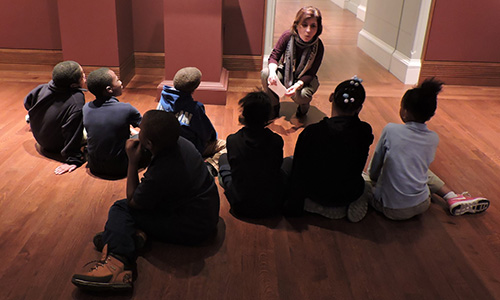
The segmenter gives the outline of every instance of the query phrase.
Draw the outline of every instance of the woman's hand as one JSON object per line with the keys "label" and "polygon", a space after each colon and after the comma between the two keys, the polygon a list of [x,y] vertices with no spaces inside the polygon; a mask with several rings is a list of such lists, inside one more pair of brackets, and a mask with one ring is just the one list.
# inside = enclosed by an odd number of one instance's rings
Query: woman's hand
{"label": "woman's hand", "polygon": [[296,94],[297,91],[303,87],[304,83],[300,80],[286,90],[285,95],[289,97],[290,97]]}
{"label": "woman's hand", "polygon": [[268,79],[268,84],[271,85],[277,85],[277,82],[279,79],[276,72],[277,70],[277,65],[274,63],[270,63],[268,67],[269,72]]}

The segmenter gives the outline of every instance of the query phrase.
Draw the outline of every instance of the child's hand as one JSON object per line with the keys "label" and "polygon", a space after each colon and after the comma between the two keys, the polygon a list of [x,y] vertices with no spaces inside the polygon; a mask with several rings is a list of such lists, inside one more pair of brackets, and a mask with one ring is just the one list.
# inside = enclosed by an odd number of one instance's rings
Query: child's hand
{"label": "child's hand", "polygon": [[132,127],[130,129],[130,134],[131,136],[138,135],[139,133],[139,131]]}
{"label": "child's hand", "polygon": [[129,164],[131,164],[137,166],[142,156],[142,150],[140,142],[138,139],[128,139],[126,142],[126,147],[125,145],[127,155],[129,160]]}
{"label": "child's hand", "polygon": [[67,164],[63,164],[59,166],[54,170],[54,173],[57,175],[61,175],[67,173],[69,173],[73,171],[77,168],[77,166],[73,164],[71,165]]}

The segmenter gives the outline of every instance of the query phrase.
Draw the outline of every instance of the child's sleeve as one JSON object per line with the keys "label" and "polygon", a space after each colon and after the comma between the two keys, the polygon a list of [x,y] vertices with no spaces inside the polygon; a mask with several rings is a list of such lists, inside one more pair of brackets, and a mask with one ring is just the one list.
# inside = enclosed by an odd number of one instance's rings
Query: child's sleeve
{"label": "child's sleeve", "polygon": [[138,127],[142,120],[142,117],[140,113],[135,107],[131,105],[131,108],[129,114],[129,124],[133,126],[134,127]]}
{"label": "child's sleeve", "polygon": [[375,183],[377,181],[381,173],[385,159],[386,151],[387,151],[386,144],[386,137],[387,135],[385,127],[378,142],[373,155],[372,159],[368,168],[368,172],[371,180]]}

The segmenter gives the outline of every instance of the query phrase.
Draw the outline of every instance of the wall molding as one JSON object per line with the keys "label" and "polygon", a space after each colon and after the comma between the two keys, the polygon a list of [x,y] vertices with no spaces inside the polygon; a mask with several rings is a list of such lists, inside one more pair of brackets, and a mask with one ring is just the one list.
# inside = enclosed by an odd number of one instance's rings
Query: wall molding
{"label": "wall molding", "polygon": [[63,55],[61,50],[43,50],[21,49],[0,49],[0,63],[5,64],[35,65],[49,65],[53,66],[63,60]]}
{"label": "wall molding", "polygon": [[384,68],[389,69],[395,48],[391,46],[375,36],[364,29],[359,32],[358,37],[357,46],[367,54],[383,66]]}
{"label": "wall molding", "polygon": [[248,71],[260,71],[262,67],[263,56],[259,55],[223,55],[223,67],[230,71],[235,71],[239,70]]}
{"label": "wall molding", "polygon": [[420,59],[411,59],[406,56],[402,53],[396,50],[392,55],[389,71],[397,78],[401,81],[406,84],[414,84],[418,83],[421,67],[421,63]]}
{"label": "wall molding", "polygon": [[356,15],[358,19],[364,22],[366,17],[366,9],[367,9],[366,5],[359,5],[357,8],[357,10]]}
{"label": "wall molding", "polygon": [[463,85],[486,86],[500,86],[500,63],[480,62],[468,62],[446,61],[423,61],[420,73],[420,79],[422,80],[429,77],[435,77],[449,85]]}
{"label": "wall molding", "polygon": [[331,0],[331,2],[332,2],[341,8],[344,9],[347,1],[345,0]]}
{"label": "wall molding", "polygon": [[165,67],[165,54],[161,52],[135,52],[134,55],[135,63],[135,67],[138,68],[157,68],[164,69]]}

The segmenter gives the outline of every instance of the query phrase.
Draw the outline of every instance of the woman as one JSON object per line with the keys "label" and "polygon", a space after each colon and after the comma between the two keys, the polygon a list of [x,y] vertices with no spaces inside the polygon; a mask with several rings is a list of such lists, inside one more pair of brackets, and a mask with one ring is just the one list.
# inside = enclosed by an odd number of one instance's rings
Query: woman
{"label": "woman", "polygon": [[284,32],[279,39],[269,58],[269,64],[268,68],[264,68],[261,73],[262,84],[264,90],[270,97],[272,102],[274,117],[278,117],[280,108],[279,101],[279,96],[270,90],[268,86],[277,85],[279,80],[285,86],[286,90],[285,95],[290,97],[298,104],[296,116],[301,117],[308,113],[313,94],[317,91],[319,84],[316,74],[321,64],[324,52],[324,47],[322,41],[318,38],[322,31],[322,19],[320,11],[316,7],[308,6],[300,9],[297,13],[291,29]]}

